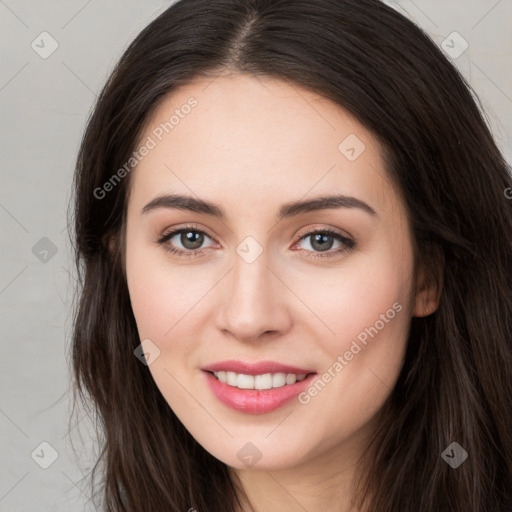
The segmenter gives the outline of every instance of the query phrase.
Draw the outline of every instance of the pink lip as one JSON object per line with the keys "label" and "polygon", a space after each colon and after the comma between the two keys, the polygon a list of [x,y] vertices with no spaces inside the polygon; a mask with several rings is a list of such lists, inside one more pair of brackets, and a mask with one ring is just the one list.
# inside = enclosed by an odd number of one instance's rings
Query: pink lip
{"label": "pink lip", "polygon": [[201,369],[205,371],[215,372],[222,371],[229,371],[249,375],[259,375],[269,373],[292,373],[298,375],[311,373],[315,373],[315,371],[278,363],[273,361],[263,361],[256,363],[247,363],[233,360],[229,360],[216,363],[202,367]]}
{"label": "pink lip", "polygon": [[[302,392],[305,391],[315,377],[317,372],[311,373],[306,370],[289,366],[275,364],[271,366],[267,363],[261,363],[261,366],[255,365],[244,366],[237,362],[230,364],[226,362],[213,365],[203,368],[207,384],[215,396],[225,405],[235,410],[250,414],[261,414],[270,412],[286,404]],[[209,368],[225,368],[229,371],[251,375],[270,373],[281,373],[308,374],[306,378],[293,384],[266,390],[260,390],[242,389],[220,382],[211,372],[220,370]],[[266,370],[272,367],[272,371]],[[275,370],[276,366],[280,370]]]}

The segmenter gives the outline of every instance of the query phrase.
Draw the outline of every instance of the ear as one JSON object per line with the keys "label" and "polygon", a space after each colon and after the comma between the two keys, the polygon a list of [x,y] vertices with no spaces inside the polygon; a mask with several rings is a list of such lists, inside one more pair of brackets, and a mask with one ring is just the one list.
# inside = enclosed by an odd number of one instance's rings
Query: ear
{"label": "ear", "polygon": [[442,268],[437,268],[435,273],[434,271],[427,272],[425,265],[421,265],[418,272],[416,282],[416,291],[414,308],[413,312],[413,316],[420,317],[425,317],[435,312],[439,305],[441,297],[443,285]]}

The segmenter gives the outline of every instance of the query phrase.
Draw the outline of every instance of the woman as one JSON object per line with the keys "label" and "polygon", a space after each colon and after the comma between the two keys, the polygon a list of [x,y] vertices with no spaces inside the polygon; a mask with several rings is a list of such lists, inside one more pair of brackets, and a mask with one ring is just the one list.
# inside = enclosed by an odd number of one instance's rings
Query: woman
{"label": "woman", "polygon": [[464,80],[420,28],[377,0],[215,0],[180,0],[147,26],[127,49],[99,97],[82,142],[75,175],[76,259],[81,278],[72,349],[76,389],[84,403],[90,398],[104,434],[101,456],[104,506],[107,511],[264,511],[277,510],[473,512],[512,510],[512,278],[510,173]]}

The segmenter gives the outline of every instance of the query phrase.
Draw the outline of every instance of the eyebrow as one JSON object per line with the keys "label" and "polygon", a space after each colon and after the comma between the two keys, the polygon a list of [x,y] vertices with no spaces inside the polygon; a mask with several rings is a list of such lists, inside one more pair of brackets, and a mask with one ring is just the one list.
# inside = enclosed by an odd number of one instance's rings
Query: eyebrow
{"label": "eyebrow", "polygon": [[[373,208],[363,201],[354,197],[343,195],[326,195],[307,200],[289,202],[282,205],[278,214],[278,220],[282,220],[288,218],[315,211],[327,209],[348,208],[357,208],[373,216],[378,216],[376,211]],[[225,220],[227,216],[220,206],[212,202],[185,195],[177,194],[169,194],[156,197],[142,208],[141,215],[159,208],[178,209],[208,215]]]}

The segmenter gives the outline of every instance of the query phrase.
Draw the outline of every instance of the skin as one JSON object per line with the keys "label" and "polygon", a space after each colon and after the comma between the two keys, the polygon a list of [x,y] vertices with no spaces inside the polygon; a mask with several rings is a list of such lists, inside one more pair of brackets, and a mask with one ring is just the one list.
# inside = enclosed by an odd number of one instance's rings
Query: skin
{"label": "skin", "polygon": [[[199,102],[132,170],[126,229],[126,271],[131,302],[141,340],[150,339],[161,353],[148,367],[159,390],[190,433],[209,452],[236,472],[256,511],[276,510],[287,511],[306,510],[349,511],[353,490],[354,466],[375,426],[376,415],[388,397],[402,367],[411,317],[432,314],[440,301],[425,284],[422,271],[415,268],[410,227],[404,203],[386,175],[382,148],[375,137],[344,109],[312,92],[279,80],[234,74],[191,83],[170,93],[152,114],[140,143],[192,96]],[[395,302],[403,307],[307,405],[294,400],[273,412],[257,415],[234,411],[219,402],[206,385],[201,366],[226,359],[271,360],[316,370],[321,376],[366,328],[372,327]],[[357,207],[320,210],[277,222],[276,216],[281,204],[335,192],[355,197],[369,204],[378,215],[372,216]],[[142,208],[158,195],[171,192],[190,195],[217,203],[226,211],[226,220],[176,209],[160,208],[141,214]],[[205,232],[203,254],[189,258],[171,254],[155,241],[162,235],[191,223]],[[336,238],[324,245],[333,257],[314,258],[326,253],[313,244],[312,236],[300,237],[307,228],[332,229],[356,241],[354,250],[335,254],[342,245]],[[349,134],[355,134],[367,148],[352,162],[337,148]],[[249,264],[235,250],[247,236],[253,237],[264,252]],[[248,441],[256,446],[262,458],[249,469],[236,455]],[[178,234],[167,244],[190,253],[192,245],[183,245]]]}

